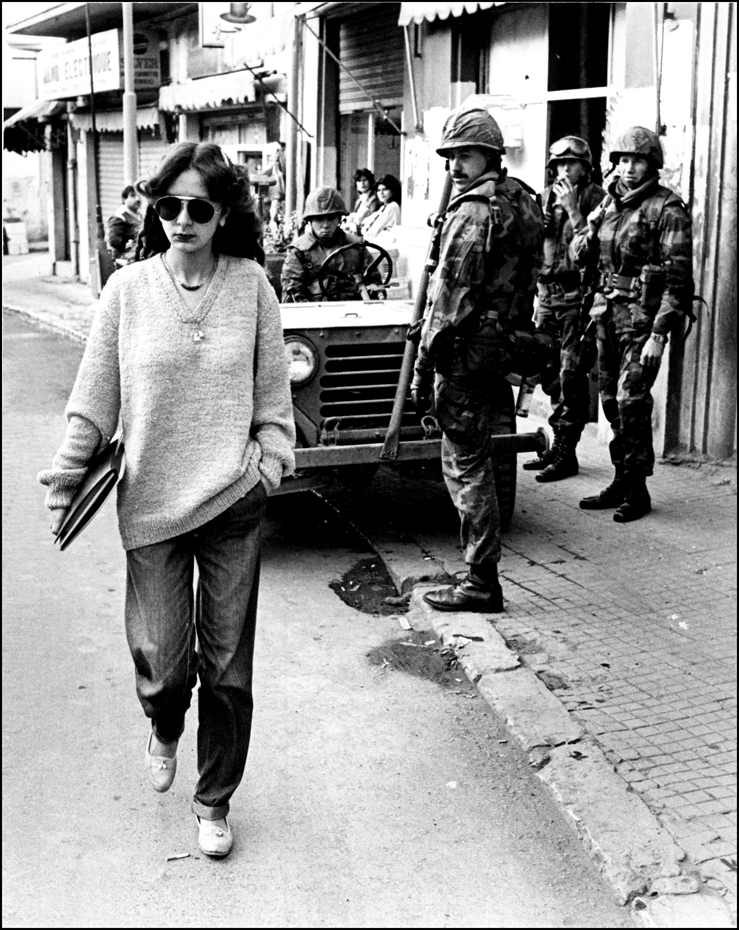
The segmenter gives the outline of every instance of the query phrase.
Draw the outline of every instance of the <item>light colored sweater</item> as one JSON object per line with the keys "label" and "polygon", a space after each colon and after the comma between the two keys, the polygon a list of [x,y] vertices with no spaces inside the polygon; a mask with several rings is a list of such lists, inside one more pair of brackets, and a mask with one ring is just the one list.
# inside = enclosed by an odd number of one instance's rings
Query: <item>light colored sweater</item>
{"label": "light colored sweater", "polygon": [[[67,432],[50,470],[39,473],[39,481],[49,487],[46,502],[49,508],[67,507],[101,438],[107,439],[115,433],[120,415],[126,452],[126,471],[118,487],[119,530],[125,550],[149,545],[198,528],[230,507],[262,479],[273,489],[294,470],[294,426],[279,307],[262,267],[248,259],[221,256],[214,277],[197,310],[188,312],[159,256],[120,269],[105,286],[67,409]],[[204,333],[204,340],[196,344],[191,336],[196,329]]]}

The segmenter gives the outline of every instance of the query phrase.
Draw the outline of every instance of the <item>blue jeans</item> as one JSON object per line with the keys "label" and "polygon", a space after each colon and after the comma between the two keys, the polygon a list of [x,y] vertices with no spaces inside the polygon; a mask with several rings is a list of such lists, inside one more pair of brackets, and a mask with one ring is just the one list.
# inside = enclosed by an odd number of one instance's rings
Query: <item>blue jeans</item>
{"label": "blue jeans", "polygon": [[[229,800],[243,777],[250,738],[253,707],[252,675],[258,592],[261,533],[268,496],[262,481],[217,518],[194,530],[159,543],[127,551],[126,635],[135,665],[137,695],[160,740],[167,742],[180,738],[198,675],[201,681],[198,697],[199,723],[197,745],[199,779],[192,804],[193,811],[203,819],[217,820],[229,812]],[[194,566],[197,561],[199,576],[196,597],[193,592]]]}

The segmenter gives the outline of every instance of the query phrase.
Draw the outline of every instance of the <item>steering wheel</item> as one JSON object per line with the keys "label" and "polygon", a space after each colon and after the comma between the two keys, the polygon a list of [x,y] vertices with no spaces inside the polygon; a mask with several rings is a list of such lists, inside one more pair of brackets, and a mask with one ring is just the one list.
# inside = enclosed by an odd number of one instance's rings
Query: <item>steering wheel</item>
{"label": "steering wheel", "polygon": [[331,277],[349,282],[356,286],[354,275],[340,268],[333,268],[332,264],[335,258],[342,253],[352,249],[358,249],[372,251],[379,253],[362,272],[362,282],[366,287],[370,282],[370,277],[384,259],[387,264],[387,271],[385,279],[381,281],[379,286],[386,287],[389,283],[392,277],[393,266],[392,259],[385,249],[372,243],[362,241],[355,243],[349,243],[341,247],[326,258],[322,265],[317,279],[324,299],[329,297],[326,285],[327,279]]}

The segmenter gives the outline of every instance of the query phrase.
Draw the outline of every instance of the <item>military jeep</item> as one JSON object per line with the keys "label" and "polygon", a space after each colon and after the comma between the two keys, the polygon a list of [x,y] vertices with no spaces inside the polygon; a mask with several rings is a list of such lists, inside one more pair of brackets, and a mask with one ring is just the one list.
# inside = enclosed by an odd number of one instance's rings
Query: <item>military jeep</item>
{"label": "military jeep", "polygon": [[[414,300],[386,298],[392,279],[392,260],[386,251],[365,243],[380,254],[365,272],[363,283],[380,299],[280,303],[286,354],[290,375],[297,440],[295,476],[285,480],[277,494],[318,488],[336,479],[348,483],[369,482],[381,464],[402,472],[440,475],[441,432],[433,416],[420,417],[412,405],[409,388],[415,351],[405,336],[414,317]],[[502,380],[500,394],[502,401],[493,425],[496,466],[496,484],[503,527],[510,523],[515,501],[517,452],[545,450],[549,442],[544,430],[516,435],[516,419],[512,386]],[[337,270],[330,267],[332,255],[322,268],[321,289]]]}

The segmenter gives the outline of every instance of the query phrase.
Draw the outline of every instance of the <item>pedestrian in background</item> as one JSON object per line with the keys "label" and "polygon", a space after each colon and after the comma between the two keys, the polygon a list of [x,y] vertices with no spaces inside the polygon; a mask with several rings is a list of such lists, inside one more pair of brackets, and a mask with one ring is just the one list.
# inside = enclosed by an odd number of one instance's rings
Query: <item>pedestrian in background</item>
{"label": "pedestrian in background", "polygon": [[571,134],[558,140],[551,146],[547,168],[557,177],[541,194],[544,216],[543,254],[537,284],[538,297],[537,324],[555,335],[560,346],[558,378],[544,388],[552,392],[552,400],[556,405],[549,419],[554,435],[553,446],[535,459],[524,463],[523,468],[529,470],[544,469],[535,477],[538,482],[557,481],[576,475],[579,469],[576,448],[589,417],[590,398],[589,373],[596,360],[595,338],[582,340],[589,323],[588,308],[583,309],[584,289],[580,271],[569,255],[569,246],[575,233],[586,227],[586,218],[605,197],[605,191],[591,181],[590,176],[593,167],[591,151],[586,141]]}
{"label": "pedestrian in background", "polygon": [[365,220],[380,209],[381,204],[375,189],[375,176],[368,168],[363,168],[356,171],[353,178],[358,194],[352,212],[347,215],[344,221],[344,226],[351,234],[359,234]]}
{"label": "pedestrian in background", "polygon": [[[139,190],[151,201],[143,234],[143,259],[119,270],[104,288],[66,414],[68,423],[63,445],[39,480],[47,486],[52,532],[57,532],[91,455],[115,432],[120,419],[128,461],[118,490],[119,528],[127,559],[126,632],[135,667],[138,698],[151,725],[146,737],[145,766],[155,791],[168,791],[175,777],[178,745],[196,681],[199,676],[197,753],[199,777],[191,807],[197,818],[199,847],[207,856],[226,857],[234,840],[228,820],[230,798],[243,778],[252,723],[252,669],[259,578],[260,536],[268,495],[294,467],[294,426],[278,304],[264,273],[255,260],[259,227],[245,181],[215,144],[180,143]],[[193,597],[194,565],[198,568],[198,589]]]}
{"label": "pedestrian in background", "polygon": [[108,221],[108,243],[114,259],[120,264],[124,264],[134,259],[136,243],[142,225],[141,206],[141,200],[133,185],[127,185],[122,192],[122,205]]}
{"label": "pedestrian in background", "polygon": [[395,247],[394,227],[400,224],[402,191],[400,181],[392,175],[385,175],[377,184],[376,190],[377,196],[382,205],[380,209],[365,219],[361,230],[363,238],[369,242],[374,243],[389,249]]}
{"label": "pedestrian in background", "polygon": [[686,316],[692,316],[693,283],[692,272],[692,239],[690,215],[680,197],[659,183],[659,171],[663,165],[663,152],[656,132],[634,125],[619,136],[609,156],[618,173],[605,198],[589,217],[587,226],[574,237],[571,247],[573,257],[581,266],[597,259],[600,277],[598,300],[592,311],[597,321],[599,388],[604,413],[614,433],[609,450],[616,474],[612,483],[599,494],[580,500],[581,509],[615,509],[613,520],[621,523],[640,519],[652,510],[646,479],[653,474],[654,458],[652,431],[653,387],[670,331],[679,330]]}
{"label": "pedestrian in background", "polygon": [[503,406],[511,388],[503,380],[511,369],[507,331],[533,329],[532,315],[542,230],[541,213],[533,197],[501,166],[504,144],[499,125],[485,109],[455,110],[445,122],[439,154],[446,159],[456,194],[439,220],[438,263],[430,281],[426,313],[423,323],[411,391],[418,413],[425,413],[433,386],[437,419],[442,431],[442,466],[445,482],[460,516],[461,537],[468,574],[460,583],[423,596],[436,609],[499,612],[505,608],[497,571],[501,553],[500,520],[492,455],[491,424],[496,411]]}

